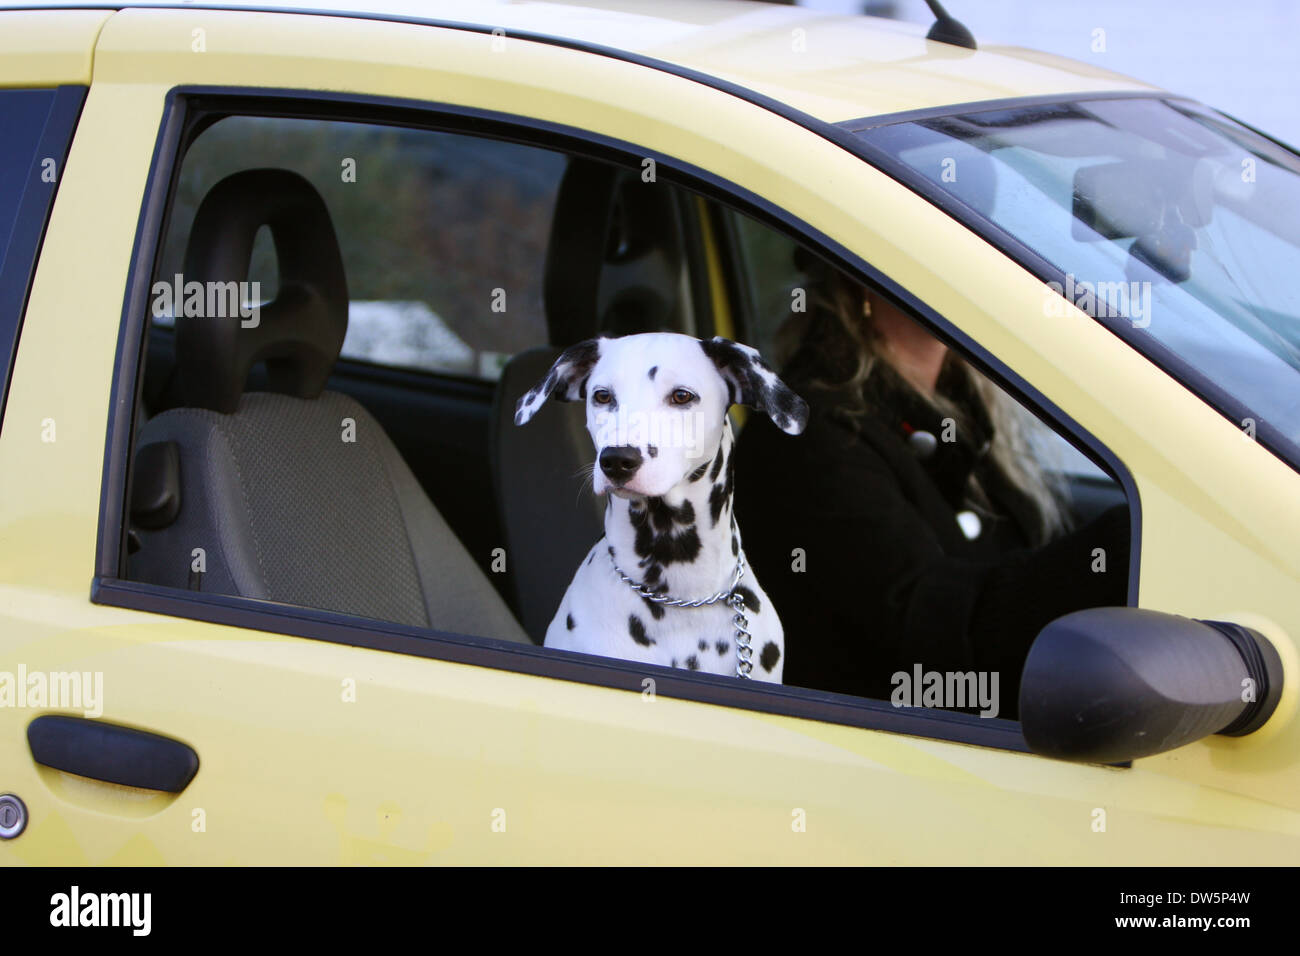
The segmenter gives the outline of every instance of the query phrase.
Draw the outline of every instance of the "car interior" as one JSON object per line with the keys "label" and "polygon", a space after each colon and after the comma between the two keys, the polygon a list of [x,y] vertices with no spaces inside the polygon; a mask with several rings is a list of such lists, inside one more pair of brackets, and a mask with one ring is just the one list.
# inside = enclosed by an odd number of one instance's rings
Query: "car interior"
{"label": "car interior", "polygon": [[[544,377],[561,349],[594,336],[663,330],[749,341],[767,354],[797,275],[793,239],[718,202],[671,183],[647,190],[642,169],[595,158],[509,144],[547,156],[556,174],[531,204],[539,305],[523,324],[492,375],[370,360],[348,349],[350,303],[381,298],[389,263],[355,262],[364,238],[352,235],[375,207],[361,202],[359,214],[339,212],[358,183],[336,182],[338,149],[313,166],[312,153],[283,146],[282,130],[301,120],[261,120],[272,132],[233,154],[234,170],[194,169],[188,154],[182,159],[157,275],[211,283],[245,282],[269,261],[274,298],[263,296],[258,326],[155,311],[148,333],[132,460],[126,578],[167,587],[255,598],[457,633],[539,644],[575,568],[602,531],[603,505],[590,491],[591,446],[581,404],[548,403],[525,429],[513,426],[515,401]],[[519,233],[519,211],[465,185],[476,166],[450,148],[445,157],[422,141],[410,150],[418,183],[477,198],[480,221],[492,235]],[[1118,486],[1094,467],[1069,474],[1080,520],[1124,498]],[[481,287],[482,308],[457,330],[492,321],[488,281]],[[372,187],[374,204],[393,191],[390,183]],[[492,261],[491,237],[479,257]],[[472,242],[461,232],[456,255]],[[438,230],[436,216],[420,228]]]}

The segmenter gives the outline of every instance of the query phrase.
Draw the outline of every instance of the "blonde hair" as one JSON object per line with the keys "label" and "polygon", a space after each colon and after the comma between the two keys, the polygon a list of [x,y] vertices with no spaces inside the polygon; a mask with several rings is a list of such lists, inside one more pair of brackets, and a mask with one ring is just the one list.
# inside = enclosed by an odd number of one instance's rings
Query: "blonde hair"
{"label": "blonde hair", "polygon": [[[832,415],[851,422],[871,412],[864,389],[872,375],[888,374],[893,382],[929,404],[936,412],[960,422],[968,415],[956,402],[942,394],[927,395],[913,387],[891,358],[889,347],[868,316],[866,290],[837,273],[814,286],[808,311],[792,314],[776,333],[776,358],[786,370],[787,383],[804,390],[806,398],[821,392]],[[1068,492],[1059,471],[1043,467],[1051,453],[1044,440],[1047,428],[1017,401],[970,365],[954,349],[947,350],[939,380],[963,382],[982,404],[994,429],[988,455],[1001,474],[1033,503],[1040,517],[1041,535],[1035,545],[1043,544],[1069,529]],[[966,493],[972,501],[987,508],[992,506],[973,473]]]}

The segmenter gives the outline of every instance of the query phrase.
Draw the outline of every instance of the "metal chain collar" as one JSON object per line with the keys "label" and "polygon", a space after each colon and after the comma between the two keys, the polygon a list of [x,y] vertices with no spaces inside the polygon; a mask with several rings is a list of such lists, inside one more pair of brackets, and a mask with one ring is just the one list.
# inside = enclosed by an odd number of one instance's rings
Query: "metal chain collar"
{"label": "metal chain collar", "polygon": [[609,554],[612,567],[619,578],[640,596],[655,603],[672,607],[695,608],[711,605],[724,600],[735,612],[732,622],[735,629],[735,640],[737,651],[737,663],[736,676],[742,679],[750,679],[752,651],[743,595],[736,590],[745,570],[743,551],[738,556],[736,567],[729,587],[706,598],[692,601],[683,599],[673,598],[666,594],[649,590],[626,575],[616,564],[611,550]]}

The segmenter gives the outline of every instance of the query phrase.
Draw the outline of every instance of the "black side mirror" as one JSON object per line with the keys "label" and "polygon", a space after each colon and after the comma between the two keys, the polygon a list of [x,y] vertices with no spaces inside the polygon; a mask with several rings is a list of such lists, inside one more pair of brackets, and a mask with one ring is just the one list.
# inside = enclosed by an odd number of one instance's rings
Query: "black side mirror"
{"label": "black side mirror", "polygon": [[1019,715],[1026,742],[1034,753],[1071,761],[1115,763],[1168,751],[1213,734],[1245,735],[1261,727],[1275,710],[1283,685],[1282,665],[1275,648],[1259,633],[1231,623],[1202,621],[1136,608],[1095,608],[1068,614],[1042,629],[1029,653],[1021,681]]}

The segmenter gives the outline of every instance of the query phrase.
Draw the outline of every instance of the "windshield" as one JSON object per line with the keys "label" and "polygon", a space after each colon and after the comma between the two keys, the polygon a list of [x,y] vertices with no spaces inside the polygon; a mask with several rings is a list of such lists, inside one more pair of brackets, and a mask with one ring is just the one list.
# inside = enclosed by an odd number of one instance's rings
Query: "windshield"
{"label": "windshield", "polygon": [[1292,272],[1300,272],[1300,157],[1230,119],[1192,103],[1172,99],[1130,98],[1019,106],[882,125],[856,132],[866,143],[925,178],[978,217],[991,222],[1060,271],[1048,285],[1047,312],[1068,300],[1114,329],[1295,466],[1300,468],[1300,283]]}

